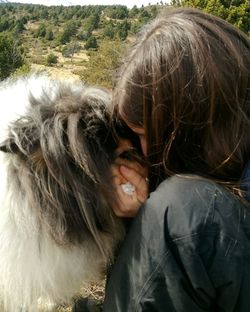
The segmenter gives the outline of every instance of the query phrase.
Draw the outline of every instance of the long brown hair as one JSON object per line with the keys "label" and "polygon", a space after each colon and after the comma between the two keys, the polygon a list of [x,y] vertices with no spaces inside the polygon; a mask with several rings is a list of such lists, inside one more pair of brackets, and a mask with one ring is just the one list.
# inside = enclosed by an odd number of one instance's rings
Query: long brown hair
{"label": "long brown hair", "polygon": [[192,173],[211,178],[234,185],[239,181],[244,167],[250,156],[250,44],[249,38],[242,32],[220,18],[205,13],[197,9],[183,8],[170,8],[161,13],[156,19],[142,29],[135,43],[125,59],[118,73],[119,77],[114,90],[114,103],[117,108],[121,118],[133,125],[145,128],[148,146],[148,157],[158,181],[176,173]]}

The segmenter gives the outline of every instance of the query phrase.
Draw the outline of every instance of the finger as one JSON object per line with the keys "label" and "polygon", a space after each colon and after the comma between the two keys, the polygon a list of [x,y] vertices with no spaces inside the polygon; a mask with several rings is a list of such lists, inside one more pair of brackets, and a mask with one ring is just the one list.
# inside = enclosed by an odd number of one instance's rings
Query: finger
{"label": "finger", "polygon": [[132,169],[136,171],[142,175],[145,176],[147,176],[147,168],[138,163],[139,162],[129,160],[122,158],[118,158],[115,160],[115,164],[119,166],[124,165],[124,166]]}
{"label": "finger", "polygon": [[121,188],[117,188],[118,202],[113,208],[114,213],[118,216],[121,217],[134,217],[137,213],[141,205],[141,202],[137,200],[137,197],[133,195],[133,196],[128,195],[123,192]]}
{"label": "finger", "polygon": [[137,191],[142,192],[147,192],[148,190],[148,184],[145,178],[145,177],[140,174],[139,174],[134,170],[123,165],[121,166],[120,167],[120,171],[123,177],[136,187]]}
{"label": "finger", "polygon": [[133,173],[131,177],[127,175],[126,179],[135,187],[135,191],[132,195],[132,196],[134,199],[134,201],[136,201],[140,203],[140,207],[147,199],[149,194],[148,189],[148,184],[142,176],[135,173]]}
{"label": "finger", "polygon": [[[136,216],[136,215],[138,212],[143,203],[136,198],[136,199],[135,203],[134,201],[131,208],[130,206],[130,209],[125,208],[125,206],[121,205],[113,205],[113,210],[116,216],[121,217],[128,217],[128,218]],[[127,204],[126,207],[128,206]]]}
{"label": "finger", "polygon": [[125,211],[119,208],[120,207],[116,208],[113,208],[113,211],[116,216],[122,218],[131,218],[135,217],[138,212],[139,209],[141,205],[138,204],[138,209],[133,210],[129,210]]}
{"label": "finger", "polygon": [[112,165],[111,168],[111,174],[113,181],[113,182],[115,185],[119,185],[123,183],[126,183],[127,181],[122,175],[120,172],[119,167],[116,165]]}

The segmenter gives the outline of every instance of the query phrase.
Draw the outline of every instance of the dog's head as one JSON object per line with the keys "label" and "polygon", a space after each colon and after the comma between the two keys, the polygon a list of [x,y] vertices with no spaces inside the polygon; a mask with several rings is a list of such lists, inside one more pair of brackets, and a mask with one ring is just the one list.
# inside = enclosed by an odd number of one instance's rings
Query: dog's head
{"label": "dog's head", "polygon": [[9,125],[8,137],[1,145],[0,149],[12,160],[10,164],[11,178],[17,190],[27,196],[34,212],[38,215],[42,226],[46,226],[55,241],[60,244],[67,245],[74,245],[92,239],[104,253],[105,247],[102,243],[102,237],[111,237],[119,239],[122,234],[118,226],[119,222],[114,215],[109,203],[115,199],[110,168],[115,156],[115,150],[117,146],[117,140],[111,126],[111,115],[109,110],[110,98],[109,92],[101,89],[62,83],[51,86],[53,93],[45,90],[37,99],[35,94],[30,96],[28,109],[25,115],[16,120]]}

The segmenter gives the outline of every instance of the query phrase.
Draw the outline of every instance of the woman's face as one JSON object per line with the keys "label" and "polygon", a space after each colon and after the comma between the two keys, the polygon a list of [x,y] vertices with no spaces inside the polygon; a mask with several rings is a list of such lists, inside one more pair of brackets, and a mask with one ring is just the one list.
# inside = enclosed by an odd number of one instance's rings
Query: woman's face
{"label": "woman's face", "polygon": [[138,135],[140,142],[141,148],[144,155],[145,156],[147,156],[147,148],[146,135],[145,131],[143,127],[135,127],[135,126],[130,124],[125,121],[129,128],[137,135]]}

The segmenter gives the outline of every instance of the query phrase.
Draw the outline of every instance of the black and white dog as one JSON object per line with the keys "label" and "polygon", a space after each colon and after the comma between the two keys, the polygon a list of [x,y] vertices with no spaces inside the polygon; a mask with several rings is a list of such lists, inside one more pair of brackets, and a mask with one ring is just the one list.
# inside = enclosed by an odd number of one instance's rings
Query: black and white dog
{"label": "black and white dog", "polygon": [[114,214],[109,204],[111,200],[115,201],[110,168],[118,142],[110,129],[110,115],[108,107],[110,102],[110,94],[106,91],[96,88],[86,87],[79,83],[64,83],[52,80],[44,75],[34,75],[27,78],[3,81],[0,85],[1,108],[0,113],[0,233],[0,300],[3,307],[1,311],[13,312],[22,311],[39,311],[39,304],[44,301],[54,303],[68,301],[84,282],[95,280],[102,274],[106,266],[112,259],[115,246],[121,241],[124,235],[124,225]]}

